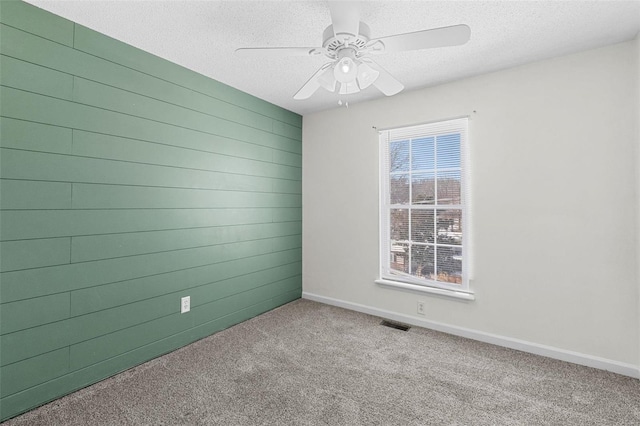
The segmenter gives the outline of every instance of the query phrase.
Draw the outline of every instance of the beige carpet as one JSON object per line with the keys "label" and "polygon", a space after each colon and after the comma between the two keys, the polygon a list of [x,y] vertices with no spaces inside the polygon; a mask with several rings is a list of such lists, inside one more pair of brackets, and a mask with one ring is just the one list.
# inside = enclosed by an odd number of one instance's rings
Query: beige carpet
{"label": "beige carpet", "polygon": [[378,318],[304,300],[299,300],[289,304],[8,421],[2,426],[27,425],[349,425],[640,425],[640,380],[630,378],[414,327],[406,332],[381,326]]}

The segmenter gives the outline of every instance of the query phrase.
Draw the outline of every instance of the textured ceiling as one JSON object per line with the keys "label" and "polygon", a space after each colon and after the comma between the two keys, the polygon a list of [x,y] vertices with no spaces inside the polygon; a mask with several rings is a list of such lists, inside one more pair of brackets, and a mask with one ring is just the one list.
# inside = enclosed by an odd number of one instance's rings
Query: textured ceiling
{"label": "textured ceiling", "polygon": [[[323,57],[300,57],[276,59],[257,59],[235,56],[234,49],[241,47],[321,46],[323,29],[330,24],[330,14],[327,1],[178,1],[26,0],[37,6],[283,107],[301,114],[338,107],[339,95],[320,89],[310,99],[298,101],[291,97],[327,59]],[[447,1],[358,1],[361,19],[371,27],[371,38],[463,23],[471,26],[471,39],[466,45],[453,47],[388,54],[376,57],[377,61],[410,90],[515,66],[534,61],[633,39],[640,29],[640,1],[490,1],[457,2]],[[357,94],[339,97],[350,104],[384,96],[372,86]]]}

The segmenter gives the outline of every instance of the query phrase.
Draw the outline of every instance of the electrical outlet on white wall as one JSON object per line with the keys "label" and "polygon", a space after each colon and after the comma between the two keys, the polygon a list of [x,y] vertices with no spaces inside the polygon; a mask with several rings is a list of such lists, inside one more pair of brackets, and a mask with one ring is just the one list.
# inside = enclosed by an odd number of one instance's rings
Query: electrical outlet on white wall
{"label": "electrical outlet on white wall", "polygon": [[185,313],[190,311],[190,296],[186,296],[181,298],[181,313]]}
{"label": "electrical outlet on white wall", "polygon": [[417,304],[417,313],[420,315],[425,315],[425,305],[424,301],[418,301]]}

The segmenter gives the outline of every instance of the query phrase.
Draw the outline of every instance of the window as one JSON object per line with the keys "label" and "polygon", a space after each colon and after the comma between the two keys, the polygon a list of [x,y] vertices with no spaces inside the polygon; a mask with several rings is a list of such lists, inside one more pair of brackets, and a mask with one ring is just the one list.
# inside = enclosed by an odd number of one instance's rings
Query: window
{"label": "window", "polygon": [[416,126],[380,131],[381,166],[380,221],[381,279],[461,291],[468,291],[468,236],[466,174],[468,170],[466,158],[467,118]]}

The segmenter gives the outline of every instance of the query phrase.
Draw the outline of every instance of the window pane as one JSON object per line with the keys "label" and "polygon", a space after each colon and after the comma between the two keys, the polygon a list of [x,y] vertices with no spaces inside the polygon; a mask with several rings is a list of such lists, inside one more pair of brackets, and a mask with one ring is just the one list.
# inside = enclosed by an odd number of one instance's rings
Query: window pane
{"label": "window pane", "polygon": [[435,279],[434,269],[435,251],[433,246],[419,245],[412,245],[411,251],[412,255],[412,265],[411,274],[414,276],[429,279]]}
{"label": "window pane", "polygon": [[438,244],[462,245],[462,213],[461,209],[451,209],[449,210],[438,210],[436,217],[437,239]]}
{"label": "window pane", "polygon": [[406,241],[410,238],[408,236],[409,230],[409,214],[408,210],[404,209],[390,209],[390,238],[392,242],[399,241]]}
{"label": "window pane", "polygon": [[390,172],[405,171],[409,171],[409,140],[401,140],[399,141],[391,141],[389,145]]}
{"label": "window pane", "polygon": [[460,134],[450,134],[450,135],[437,136],[436,146],[437,144],[437,169],[445,168],[460,167]]}
{"label": "window pane", "polygon": [[409,204],[409,174],[402,174],[400,175],[390,175],[390,204]]}
{"label": "window pane", "polygon": [[411,211],[411,238],[413,242],[423,242],[434,243],[434,222],[435,216],[433,210],[419,210],[415,209]]}
{"label": "window pane", "polygon": [[456,284],[462,284],[462,248],[445,247],[437,246],[437,281],[439,281]]}
{"label": "window pane", "polygon": [[435,173],[418,173],[412,175],[412,204],[433,205],[435,202]]}
{"label": "window pane", "polygon": [[412,139],[411,144],[412,170],[434,170],[434,155],[435,151],[434,146],[434,137],[425,137],[425,138]]}
{"label": "window pane", "polygon": [[458,171],[448,171],[446,172],[438,172],[437,177],[437,202],[439,205],[454,204],[461,204],[461,173]]}
{"label": "window pane", "polygon": [[409,273],[409,248],[408,244],[392,244],[390,254],[390,269],[393,270],[406,273]]}

